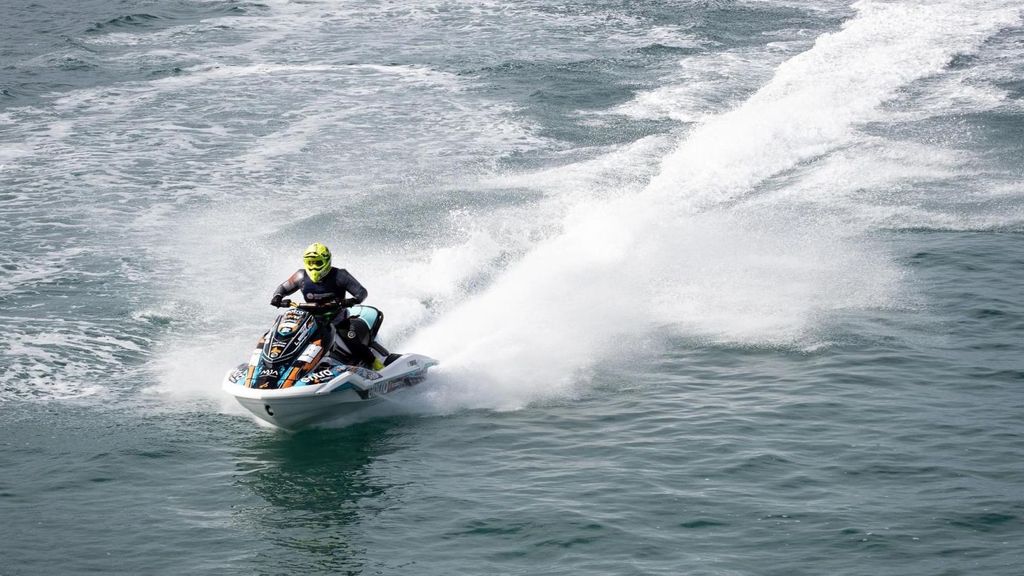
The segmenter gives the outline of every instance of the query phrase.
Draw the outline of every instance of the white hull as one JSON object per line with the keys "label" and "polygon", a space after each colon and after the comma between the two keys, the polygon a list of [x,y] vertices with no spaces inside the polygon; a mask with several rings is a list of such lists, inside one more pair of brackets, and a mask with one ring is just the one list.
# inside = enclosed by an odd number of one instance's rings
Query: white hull
{"label": "white hull", "polygon": [[330,421],[364,409],[377,403],[384,397],[405,388],[414,386],[424,379],[428,368],[437,363],[432,359],[421,355],[407,354],[399,358],[379,372],[337,364],[332,370],[318,373],[322,377],[309,383],[281,389],[257,389],[245,387],[237,382],[237,370],[230,371],[222,384],[223,390],[235,397],[238,402],[255,416],[277,427],[288,430],[294,430]]}

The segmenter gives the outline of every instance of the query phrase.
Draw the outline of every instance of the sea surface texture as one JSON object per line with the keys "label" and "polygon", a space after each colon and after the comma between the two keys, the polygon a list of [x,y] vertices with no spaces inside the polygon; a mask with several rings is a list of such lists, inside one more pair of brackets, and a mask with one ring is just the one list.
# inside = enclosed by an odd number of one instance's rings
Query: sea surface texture
{"label": "sea surface texture", "polygon": [[[590,0],[7,0],[0,3],[0,575],[395,575],[1018,576],[1024,572],[1024,12],[1020,0]],[[425,353],[441,361],[429,380],[381,407],[318,429],[289,434],[262,426],[220,389],[224,372],[244,361],[277,312],[268,305],[273,288],[298,267],[304,246],[324,241],[387,315],[380,338],[392,350]]]}

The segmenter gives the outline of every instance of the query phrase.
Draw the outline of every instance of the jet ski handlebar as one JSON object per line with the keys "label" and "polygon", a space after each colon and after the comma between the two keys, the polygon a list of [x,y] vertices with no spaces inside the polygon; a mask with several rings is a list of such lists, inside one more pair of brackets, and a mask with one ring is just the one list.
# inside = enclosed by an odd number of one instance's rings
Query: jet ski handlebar
{"label": "jet ski handlebar", "polygon": [[342,308],[346,308],[352,305],[348,300],[339,301],[333,300],[318,303],[314,302],[298,302],[283,298],[277,306],[281,308],[294,308],[315,313],[326,312]]}

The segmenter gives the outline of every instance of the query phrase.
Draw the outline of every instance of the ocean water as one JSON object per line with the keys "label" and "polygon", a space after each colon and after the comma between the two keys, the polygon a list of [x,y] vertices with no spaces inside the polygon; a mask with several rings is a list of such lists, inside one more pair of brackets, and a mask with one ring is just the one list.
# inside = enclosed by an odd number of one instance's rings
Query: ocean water
{"label": "ocean water", "polygon": [[[0,575],[113,574],[1019,575],[1024,568],[1024,11],[1017,0],[510,1],[7,0],[0,10]],[[390,348],[431,354],[442,362],[429,380],[380,411],[293,435],[261,427],[219,389],[224,371],[242,361],[275,314],[268,297],[312,241],[326,242],[388,316],[380,337]]]}

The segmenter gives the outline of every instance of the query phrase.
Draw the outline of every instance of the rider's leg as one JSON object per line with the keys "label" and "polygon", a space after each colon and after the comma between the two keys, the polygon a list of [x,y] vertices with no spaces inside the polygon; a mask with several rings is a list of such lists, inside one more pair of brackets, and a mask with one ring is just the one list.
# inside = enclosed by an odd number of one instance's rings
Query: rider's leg
{"label": "rider's leg", "polygon": [[344,345],[350,349],[355,360],[367,367],[373,368],[378,363],[370,348],[370,333],[369,329],[364,322],[357,318],[353,318],[340,321],[334,324]]}

